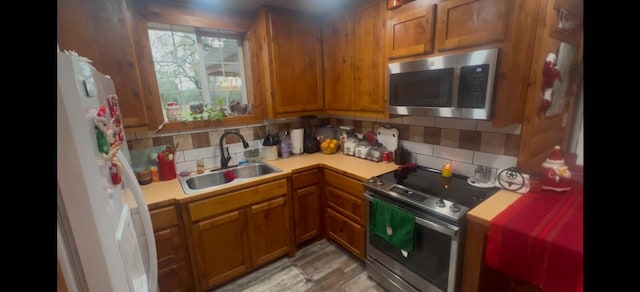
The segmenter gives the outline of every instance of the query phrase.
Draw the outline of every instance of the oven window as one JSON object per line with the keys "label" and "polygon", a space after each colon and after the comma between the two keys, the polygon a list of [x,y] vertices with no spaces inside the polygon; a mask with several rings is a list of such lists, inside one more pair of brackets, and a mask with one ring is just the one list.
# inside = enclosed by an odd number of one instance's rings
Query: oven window
{"label": "oven window", "polygon": [[454,68],[445,68],[441,69],[429,70],[390,74],[389,86],[390,90],[389,102],[390,106],[452,107],[452,91],[454,75]]}
{"label": "oven window", "polygon": [[372,232],[368,232],[370,245],[383,252],[405,267],[424,278],[432,284],[436,286],[441,290],[446,291],[448,282],[449,264],[450,260],[452,239],[451,237],[418,224],[416,224],[416,239],[414,252],[408,254],[406,258],[402,255],[401,250],[393,246],[383,239],[379,237]]}

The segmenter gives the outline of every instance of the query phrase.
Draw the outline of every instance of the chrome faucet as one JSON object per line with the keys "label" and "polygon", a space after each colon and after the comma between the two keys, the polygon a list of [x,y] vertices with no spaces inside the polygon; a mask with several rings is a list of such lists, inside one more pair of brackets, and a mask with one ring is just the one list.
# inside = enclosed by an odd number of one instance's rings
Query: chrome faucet
{"label": "chrome faucet", "polygon": [[223,148],[224,139],[227,135],[232,134],[237,135],[241,139],[244,149],[245,149],[249,148],[249,144],[243,136],[237,132],[226,132],[221,135],[219,143],[221,155],[221,159],[220,164],[222,169],[228,168],[228,164],[231,158],[231,157],[227,146],[226,149],[227,153],[225,156],[224,151],[224,146]]}

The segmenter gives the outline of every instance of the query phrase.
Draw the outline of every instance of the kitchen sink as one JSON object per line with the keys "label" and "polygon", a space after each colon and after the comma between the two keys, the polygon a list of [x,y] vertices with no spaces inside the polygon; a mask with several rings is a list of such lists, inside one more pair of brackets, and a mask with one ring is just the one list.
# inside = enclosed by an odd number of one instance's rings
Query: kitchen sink
{"label": "kitchen sink", "polygon": [[[282,170],[262,162],[256,162],[248,164],[240,165],[223,169],[212,170],[211,172],[183,177],[179,177],[178,179],[183,190],[186,194],[190,194],[234,183],[246,181],[269,174],[282,172]],[[229,182],[225,176],[225,172],[230,172],[234,175],[229,174],[228,177],[236,177]]]}

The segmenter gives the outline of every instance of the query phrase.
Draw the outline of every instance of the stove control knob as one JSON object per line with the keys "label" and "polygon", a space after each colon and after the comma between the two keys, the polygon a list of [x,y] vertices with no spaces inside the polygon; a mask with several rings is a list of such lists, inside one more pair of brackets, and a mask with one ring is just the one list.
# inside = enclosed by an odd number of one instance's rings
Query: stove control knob
{"label": "stove control knob", "polygon": [[372,176],[369,180],[370,183],[374,183],[376,181],[376,177],[374,176]]}
{"label": "stove control knob", "polygon": [[457,205],[456,204],[452,204],[449,209],[451,209],[449,210],[453,213],[456,213],[460,211],[461,208]]}
{"label": "stove control knob", "polygon": [[444,208],[446,205],[443,199],[439,199],[436,203],[436,206],[442,208]]}
{"label": "stove control knob", "polygon": [[376,185],[381,186],[384,184],[380,177],[377,177],[376,180]]}

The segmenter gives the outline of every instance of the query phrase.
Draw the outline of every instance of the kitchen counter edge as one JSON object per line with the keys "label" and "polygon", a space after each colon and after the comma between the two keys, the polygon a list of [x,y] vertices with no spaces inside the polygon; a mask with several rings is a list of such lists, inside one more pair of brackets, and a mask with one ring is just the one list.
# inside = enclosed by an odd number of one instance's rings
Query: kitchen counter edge
{"label": "kitchen counter edge", "polygon": [[253,180],[188,195],[184,193],[177,178],[172,180],[156,182],[146,185],[141,186],[146,201],[149,209],[154,209],[174,204],[177,202],[186,203],[223,194],[248,187],[259,185],[271,181],[286,178],[295,173],[319,167],[327,168],[358,180],[363,181],[373,176],[377,176],[394,170],[399,166],[392,163],[375,162],[338,153],[329,155],[318,153],[291,156],[288,158],[280,158],[276,160],[262,162],[269,164],[282,170],[282,172],[267,175]]}

